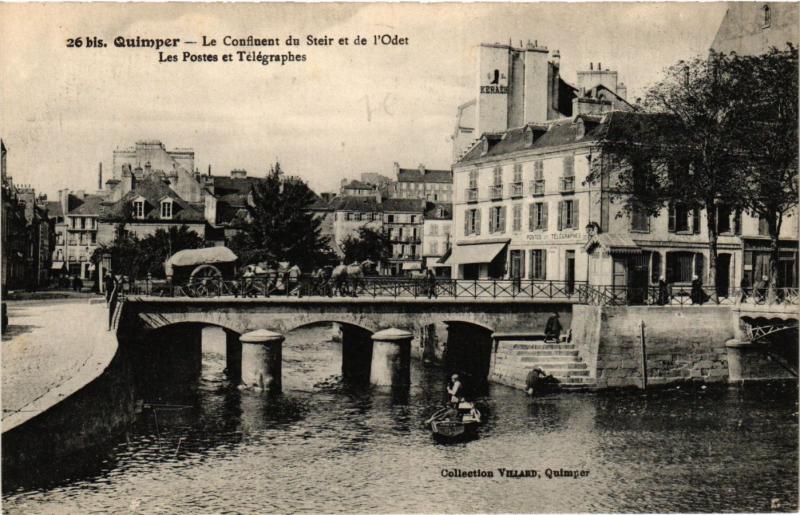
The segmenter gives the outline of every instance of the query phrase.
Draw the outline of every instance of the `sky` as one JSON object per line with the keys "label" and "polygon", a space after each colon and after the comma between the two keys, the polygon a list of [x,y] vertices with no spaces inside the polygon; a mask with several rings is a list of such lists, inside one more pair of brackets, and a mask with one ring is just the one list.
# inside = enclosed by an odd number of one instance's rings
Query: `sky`
{"label": "sky", "polygon": [[[590,61],[618,71],[631,99],[643,93],[670,64],[707,52],[726,10],[723,3],[519,3],[515,4],[46,4],[0,4],[0,134],[8,150],[8,172],[17,184],[28,184],[51,196],[61,189],[95,189],[99,161],[109,177],[113,149],[132,146],[138,139],[161,140],[168,148],[193,147],[199,169],[221,175],[240,167],[259,177],[278,159],[286,172],[304,178],[315,191],[335,191],[342,178],[358,178],[363,171],[391,175],[395,160],[405,167],[450,168],[451,144],[457,105],[477,96],[477,50],[479,43],[537,40],[539,44],[561,51],[561,76],[570,83]],[[114,37],[178,38],[198,42],[203,35],[219,40],[212,52],[222,54],[242,49],[222,46],[222,36],[280,37],[282,45],[269,51],[306,54],[305,63],[161,63],[154,49],[113,47]],[[306,35],[350,38],[350,46],[284,46],[289,34],[306,43]],[[102,37],[108,48],[66,48],[68,37]],[[408,37],[408,45],[372,46],[376,33]],[[199,44],[164,50],[166,54],[205,51]],[[366,47],[351,44],[356,34],[369,37]]]}

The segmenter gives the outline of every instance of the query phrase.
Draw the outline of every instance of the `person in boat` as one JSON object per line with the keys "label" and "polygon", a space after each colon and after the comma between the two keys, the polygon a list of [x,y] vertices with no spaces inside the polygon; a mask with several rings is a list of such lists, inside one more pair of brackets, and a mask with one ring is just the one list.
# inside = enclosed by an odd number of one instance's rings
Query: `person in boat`
{"label": "person in boat", "polygon": [[558,313],[553,313],[548,319],[546,323],[545,332],[545,340],[558,342],[562,328],[559,318]]}
{"label": "person in boat", "polygon": [[464,396],[464,388],[458,374],[453,374],[447,388],[447,392],[449,396],[450,405],[457,409],[459,403],[463,400]]}

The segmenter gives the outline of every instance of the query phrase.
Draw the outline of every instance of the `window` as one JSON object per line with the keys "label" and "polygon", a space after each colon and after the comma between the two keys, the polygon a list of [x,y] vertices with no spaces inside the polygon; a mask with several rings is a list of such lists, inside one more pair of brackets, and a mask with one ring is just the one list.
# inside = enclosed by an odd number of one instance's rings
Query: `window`
{"label": "window", "polygon": [[91,235],[91,244],[96,244],[96,240],[97,234],[94,232],[92,232]]}
{"label": "window", "polygon": [[81,229],[86,229],[86,219],[85,217],[81,217],[80,220]]}
{"label": "window", "polygon": [[516,184],[521,184],[522,182],[522,166],[519,162],[514,165],[513,176],[513,182]]}
{"label": "window", "polygon": [[569,229],[577,229],[579,224],[578,207],[578,200],[567,200],[559,202],[558,230]]}
{"label": "window", "polygon": [[643,208],[639,207],[634,207],[631,213],[631,231],[640,232],[650,232],[650,219],[648,214]]}
{"label": "window", "polygon": [[469,173],[469,188],[472,189],[476,189],[477,187],[478,175],[478,171],[476,170],[471,170]]}
{"label": "window", "polygon": [[666,274],[667,282],[674,283],[688,283],[692,281],[692,276],[695,274],[703,278],[704,262],[703,254],[688,252],[667,252],[666,261]]}
{"label": "window", "polygon": [[733,231],[732,220],[733,211],[730,207],[723,205],[717,206],[717,230],[718,234],[732,234]]}
{"label": "window", "polygon": [[529,274],[531,279],[546,280],[546,256],[547,258],[546,250],[540,249],[531,250],[531,254]]}
{"label": "window", "polygon": [[470,209],[465,212],[465,223],[464,234],[465,236],[473,234],[479,235],[481,222],[480,221],[480,209]]}
{"label": "window", "polygon": [[513,207],[513,215],[512,230],[517,232],[522,230],[522,204],[515,204]]}
{"label": "window", "polygon": [[543,195],[544,193],[545,184],[543,172],[543,161],[539,160],[534,161],[534,179],[531,185],[531,191],[532,195]]}
{"label": "window", "polygon": [[570,155],[563,158],[563,172],[562,177],[574,177],[574,156]]}
{"label": "window", "polygon": [[497,233],[495,232],[504,233],[505,231],[505,218],[506,210],[505,206],[496,206],[491,208],[490,209],[489,232],[492,233]]}
{"label": "window", "polygon": [[502,168],[499,166],[494,168],[493,173],[493,183],[495,186],[502,185]]}
{"label": "window", "polygon": [[410,223],[416,223],[416,215],[410,215]]}
{"label": "window", "polygon": [[362,214],[359,212],[357,212],[353,214],[353,217],[354,221],[361,221],[362,219]]}
{"label": "window", "polygon": [[690,228],[689,221],[689,217],[690,209],[686,206],[679,203],[674,203],[669,205],[669,213],[668,230],[671,232],[689,232]]}
{"label": "window", "polygon": [[770,27],[771,23],[771,11],[769,6],[765,4],[762,8],[763,12],[763,21],[762,28],[766,28]]}
{"label": "window", "polygon": [[166,200],[161,202],[161,219],[172,219],[172,200]]}
{"label": "window", "polygon": [[529,231],[542,230],[548,230],[548,207],[547,203],[540,202],[529,205]]}
{"label": "window", "polygon": [[769,236],[769,225],[766,218],[759,216],[758,223],[758,236]]}
{"label": "window", "polygon": [[143,219],[144,217],[144,201],[142,200],[138,200],[134,202],[134,217],[138,219]]}
{"label": "window", "polygon": [[347,212],[345,214],[345,220],[348,221],[352,221],[353,219],[353,213]]}
{"label": "window", "polygon": [[394,223],[394,215],[387,215],[387,222],[390,223]]}
{"label": "window", "polygon": [[429,254],[432,255],[438,255],[438,243],[439,242],[435,241],[430,243],[430,250]]}

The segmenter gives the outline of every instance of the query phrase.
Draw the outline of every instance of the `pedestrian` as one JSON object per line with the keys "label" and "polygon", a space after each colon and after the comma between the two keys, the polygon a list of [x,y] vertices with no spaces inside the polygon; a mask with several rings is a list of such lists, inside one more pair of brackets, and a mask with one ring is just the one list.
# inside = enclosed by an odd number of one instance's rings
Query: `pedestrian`
{"label": "pedestrian", "polygon": [[659,279],[658,284],[658,291],[657,304],[662,306],[670,303],[670,289],[669,285],[666,281],[665,276],[662,275]]}
{"label": "pedestrian", "polygon": [[292,291],[296,288],[298,297],[302,297],[302,289],[300,281],[302,274],[300,267],[296,263],[289,268],[288,273],[288,281],[289,287],[287,293],[288,295],[288,291]]}
{"label": "pedestrian", "polygon": [[761,279],[754,285],[753,292],[753,296],[757,304],[758,303],[762,303],[766,300],[769,282],[769,279],[767,275],[762,275]]}
{"label": "pedestrian", "polygon": [[693,305],[701,305],[708,299],[703,289],[702,281],[699,276],[695,274],[692,279],[690,295],[691,300]]}
{"label": "pedestrian", "polygon": [[432,269],[428,268],[426,271],[426,281],[428,298],[430,299],[434,297],[438,299],[438,294],[436,290],[436,277]]}
{"label": "pedestrian", "polygon": [[560,333],[562,329],[558,313],[554,312],[548,319],[546,323],[545,330],[545,341],[553,341],[557,343],[559,341]]}
{"label": "pedestrian", "polygon": [[115,282],[113,276],[110,271],[106,271],[103,279],[103,283],[105,292],[105,295],[107,303],[110,302],[111,295],[113,291],[115,286]]}
{"label": "pedestrian", "polygon": [[749,276],[746,274],[744,274],[740,282],[740,288],[741,292],[740,303],[746,302],[748,295],[748,291],[751,285],[750,286]]}
{"label": "pedestrian", "polygon": [[72,288],[74,292],[78,292],[79,290],[78,283],[79,279],[77,275],[73,275],[72,278]]}
{"label": "pedestrian", "polygon": [[244,285],[243,297],[247,298],[250,297],[255,297],[255,293],[253,290],[253,284],[254,270],[252,266],[248,265],[245,270],[243,277],[243,287]]}

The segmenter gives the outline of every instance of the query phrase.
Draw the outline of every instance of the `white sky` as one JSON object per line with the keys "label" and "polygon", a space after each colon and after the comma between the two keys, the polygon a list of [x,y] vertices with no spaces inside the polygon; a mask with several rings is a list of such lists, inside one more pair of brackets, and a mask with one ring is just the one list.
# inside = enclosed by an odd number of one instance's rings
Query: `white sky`
{"label": "white sky", "polygon": [[[8,168],[16,183],[27,183],[52,196],[59,188],[95,189],[98,162],[103,161],[106,179],[110,173],[113,148],[130,146],[138,139],[159,139],[168,147],[193,147],[201,172],[211,163],[213,174],[227,174],[231,168],[246,168],[250,175],[260,175],[278,158],[286,172],[304,177],[316,191],[337,190],[340,179],[369,171],[391,176],[394,160],[409,168],[423,162],[430,168],[450,168],[451,139],[457,105],[476,96],[478,43],[529,40],[560,50],[562,77],[574,83],[577,69],[594,62],[619,71],[632,99],[658,78],[665,66],[707,51],[726,9],[721,3],[547,4],[390,4],[238,5],[210,4],[0,5],[0,134],[8,149]],[[199,40],[202,34],[221,39],[223,35],[277,37],[314,35],[353,36],[387,33],[409,37],[409,47],[280,47],[308,55],[307,63],[263,66],[255,63],[160,64],[153,49],[114,49],[110,42],[118,35]],[[91,35],[103,38],[110,46],[104,49],[67,49],[66,38]]]}

